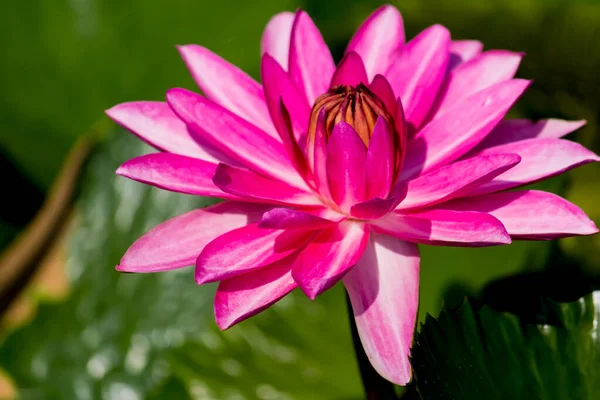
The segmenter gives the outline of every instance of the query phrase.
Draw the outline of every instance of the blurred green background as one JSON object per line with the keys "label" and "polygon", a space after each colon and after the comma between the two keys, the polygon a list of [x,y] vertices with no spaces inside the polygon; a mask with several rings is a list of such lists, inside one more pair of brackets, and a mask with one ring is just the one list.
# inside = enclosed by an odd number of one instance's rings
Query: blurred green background
{"label": "blurred green background", "polygon": [[[148,398],[253,399],[360,399],[361,389],[351,347],[342,291],[338,287],[313,303],[297,294],[279,305],[225,333],[218,332],[212,320],[212,288],[194,286],[191,270],[144,276],[117,274],[113,268],[126,248],[140,234],[163,219],[206,203],[186,196],[165,193],[113,176],[116,165],[149,149],[107,121],[102,111],[117,103],[135,100],[162,100],[168,87],[195,88],[174,45],[199,42],[258,78],[260,34],[270,17],[279,11],[303,8],[311,14],[338,59],[347,41],[362,20],[382,2],[374,1],[265,0],[259,3],[240,0],[33,0],[1,3],[0,74],[0,155],[5,181],[0,203],[0,249],[9,245],[38,211],[68,152],[77,139],[93,128],[102,138],[83,174],[76,206],[77,222],[67,235],[67,249],[60,263],[66,270],[66,288],[49,297],[39,288],[28,285],[17,298],[26,297],[34,310],[19,324],[11,322],[9,304],[1,310],[5,315],[1,333],[0,364],[8,377],[6,393],[14,393],[15,386],[23,399],[141,399]],[[455,39],[481,39],[487,49],[500,48],[527,52],[518,76],[534,79],[534,84],[511,113],[513,117],[587,119],[588,125],[570,137],[599,152],[600,86],[600,1],[587,0],[406,0],[393,2],[403,14],[408,38],[435,22],[449,27]],[[428,312],[437,315],[443,302],[456,303],[467,294],[476,295],[487,281],[520,271],[542,269],[549,254],[549,243],[522,242],[506,247],[486,249],[423,248],[420,319]],[[581,206],[598,223],[600,219],[598,165],[588,165],[538,186],[560,193]],[[559,244],[587,274],[595,274],[600,257],[598,236],[563,240]]]}

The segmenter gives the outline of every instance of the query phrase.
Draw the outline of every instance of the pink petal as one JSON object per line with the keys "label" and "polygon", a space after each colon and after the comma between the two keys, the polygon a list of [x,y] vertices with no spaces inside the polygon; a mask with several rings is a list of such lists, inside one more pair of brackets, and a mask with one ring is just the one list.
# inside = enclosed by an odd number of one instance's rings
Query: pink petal
{"label": "pink petal", "polygon": [[196,45],[187,45],[178,47],[180,53],[197,84],[205,95],[209,99],[261,129],[273,137],[278,138],[267,109],[263,92],[261,85],[237,67],[229,63],[206,48]]}
{"label": "pink petal", "polygon": [[376,198],[364,202],[358,203],[352,206],[350,213],[353,217],[363,220],[371,220],[380,218],[395,209],[402,200],[402,198],[395,197],[391,197],[386,199]]}
{"label": "pink petal", "polygon": [[474,40],[457,40],[451,42],[450,47],[450,51],[451,55],[449,65],[449,71],[455,68],[463,63],[468,61],[480,54],[483,48],[483,44],[481,42]]}
{"label": "pink petal", "polygon": [[221,107],[215,103],[195,93],[182,89],[172,89],[167,92],[167,101],[178,116],[207,141],[235,160],[258,172],[290,183],[300,187],[306,187],[306,184],[287,157],[282,144],[241,118]]}
{"label": "pink petal", "polygon": [[345,219],[345,216],[327,208],[303,211],[285,208],[275,208],[263,214],[258,227],[272,229],[309,229],[313,230],[326,228]]}
{"label": "pink petal", "polygon": [[435,209],[431,210],[407,214],[401,214],[397,212],[389,214],[383,218],[372,222],[372,225],[377,232],[385,233],[410,242],[434,245],[477,247],[511,243],[510,237],[501,222],[493,216],[481,212],[457,211],[442,209]]}
{"label": "pink petal", "polygon": [[407,144],[406,157],[400,179],[409,179],[416,176],[453,161],[466,153],[478,144],[496,125],[504,116],[508,110],[529,85],[530,81],[516,79],[494,85],[464,99],[431,121]]}
{"label": "pink petal", "polygon": [[310,299],[314,299],[319,294],[333,286],[336,282],[340,280],[347,271],[356,264],[362,255],[368,242],[369,230],[366,225],[355,222],[346,221],[323,231],[311,240],[309,244],[302,250],[292,268],[292,274],[298,285]]}
{"label": "pink petal", "polygon": [[334,127],[328,143],[328,150],[326,163],[329,186],[332,198],[343,209],[348,209],[354,204],[364,200],[365,182],[365,166],[367,149],[364,143],[353,128],[348,124],[344,122],[339,122]]}
{"label": "pink petal", "polygon": [[402,210],[434,205],[465,194],[487,182],[518,164],[522,160],[517,154],[495,154],[484,156],[478,156],[453,163],[418,177],[407,184],[407,196],[397,208]]}
{"label": "pink petal", "polygon": [[137,240],[127,251],[116,268],[117,270],[127,272],[150,272],[163,271],[193,265],[196,259],[204,247],[215,238],[228,231],[255,222],[268,207],[260,205],[234,202],[225,202],[205,208],[194,210],[175,217],[153,228]]}
{"label": "pink petal", "polygon": [[359,263],[342,279],[351,301],[358,331],[363,347],[371,363],[377,372],[386,379],[398,385],[406,385],[411,379],[411,368],[409,360],[410,349],[416,324],[419,296],[419,269],[420,259],[417,246],[389,236],[373,234]]}
{"label": "pink petal", "polygon": [[213,176],[217,168],[217,164],[194,158],[168,153],[156,153],[137,157],[129,160],[119,167],[116,172],[119,175],[166,190],[193,195],[233,199],[239,198],[223,191],[213,183]]}
{"label": "pink petal", "polygon": [[224,164],[219,164],[214,174],[213,180],[214,184],[224,192],[235,195],[278,204],[286,204],[312,206],[322,206],[320,200],[312,193],[304,191],[280,181],[270,179],[254,173],[248,170],[240,169]]}
{"label": "pink petal", "polygon": [[327,141],[325,123],[325,110],[322,110],[318,116],[314,142],[313,153],[309,149],[308,159],[309,165],[312,167],[315,184],[317,191],[325,201],[333,203],[329,187],[327,172]]}
{"label": "pink petal", "polygon": [[397,107],[396,98],[390,84],[387,80],[383,75],[377,74],[373,79],[369,87],[370,90],[378,97],[382,100],[388,112],[395,116]]}
{"label": "pink petal", "polygon": [[521,140],[537,138],[553,138],[558,139],[580,128],[586,124],[586,120],[570,121],[555,119],[550,119],[534,121],[523,119],[507,119],[500,122],[490,133],[473,151],[479,151],[486,148]]}
{"label": "pink petal", "polygon": [[380,218],[392,211],[401,203],[406,196],[407,192],[407,185],[403,182],[397,182],[391,190],[388,197],[384,199],[380,198],[374,198],[370,200],[353,205],[350,211],[350,214],[357,219],[367,220],[371,220]]}
{"label": "pink petal", "polygon": [[286,150],[288,157],[293,164],[300,175],[307,181],[312,181],[312,176],[305,155],[296,139],[292,125],[290,114],[285,107],[283,100],[280,100],[279,109],[272,111],[273,122],[275,125]]}
{"label": "pink petal", "polygon": [[373,130],[366,157],[366,162],[365,167],[368,172],[366,175],[366,198],[386,198],[390,191],[393,182],[395,165],[394,139],[392,129],[383,117],[379,117]]}
{"label": "pink petal", "polygon": [[291,120],[295,133],[296,139],[302,144],[306,132],[310,115],[310,107],[305,97],[292,81],[288,75],[277,62],[270,55],[264,54],[261,65],[261,77],[263,84],[267,103],[271,116],[275,120],[280,110],[280,104],[282,100],[290,115]]}
{"label": "pink petal", "polygon": [[449,75],[443,89],[440,94],[440,101],[437,105],[436,113],[441,113],[461,100],[481,90],[498,83],[506,81],[513,78],[523,57],[523,53],[518,53],[502,50],[494,50],[485,52],[471,60],[461,65],[452,71]]}
{"label": "pink petal", "polygon": [[217,289],[214,302],[214,307],[216,322],[220,329],[224,330],[250,317],[259,313],[273,304],[297,287],[291,275],[291,266],[296,257],[292,255],[263,268],[246,274],[221,281]]}
{"label": "pink petal", "polygon": [[512,237],[519,239],[545,240],[578,235],[589,235],[599,232],[594,224],[581,209],[564,199],[554,194],[535,190],[497,193],[472,198],[458,199],[446,204],[445,207],[455,210],[471,210],[489,213],[499,219]]}
{"label": "pink petal", "polygon": [[313,234],[313,231],[297,230],[288,231],[258,228],[258,224],[255,223],[227,232],[219,236],[206,245],[196,260],[195,276],[197,284],[202,284],[222,280],[241,275],[268,265],[284,258],[303,247]]}
{"label": "pink petal", "polygon": [[347,52],[336,69],[331,81],[331,88],[342,84],[342,86],[349,85],[355,87],[362,83],[368,85],[368,79],[364,65],[359,55],[355,52]]}
{"label": "pink petal", "polygon": [[364,61],[369,78],[373,78],[377,74],[384,74],[390,63],[396,50],[403,46],[405,38],[403,21],[401,15],[395,7],[387,5],[379,8],[364,21],[348,44],[347,52],[353,51],[359,54]]}
{"label": "pink petal", "polygon": [[419,128],[426,117],[437,95],[446,73],[449,57],[450,34],[446,28],[440,25],[435,25],[422,32],[408,43],[400,52],[398,56],[390,66],[386,74],[387,78],[397,97],[402,99],[407,120],[415,129]]}
{"label": "pink petal", "polygon": [[317,97],[328,91],[331,78],[335,70],[335,64],[330,52],[319,31],[310,17],[303,11],[299,10],[296,14],[296,18],[292,29],[290,50],[289,57],[289,74],[296,86],[304,93],[309,104],[313,104]]}
{"label": "pink petal", "polygon": [[281,12],[272,17],[267,24],[261,40],[261,55],[266,53],[273,57],[286,71],[288,68],[289,52],[292,28],[295,18],[295,14],[291,12]]}
{"label": "pink petal", "polygon": [[[396,173],[394,178],[396,179],[398,173],[401,169],[404,163],[404,160],[406,155],[407,143],[409,139],[409,133],[414,134],[415,131],[409,132],[405,116],[404,109],[401,99],[397,97],[396,101],[394,125],[395,123],[396,136],[395,141],[397,144],[395,145],[396,151]],[[411,140],[414,135],[411,135]]]}
{"label": "pink petal", "polygon": [[212,146],[198,141],[188,130],[184,122],[176,116],[166,103],[160,102],[141,101],[119,104],[106,111],[107,115],[116,122],[136,135],[146,142],[160,150],[193,157],[217,163],[224,159],[223,155]]}
{"label": "pink petal", "polygon": [[600,161],[598,156],[581,145],[567,140],[548,138],[544,139],[530,139],[497,146],[486,149],[478,154],[483,155],[488,155],[508,152],[518,154],[522,159],[521,163],[490,181],[474,189],[468,196],[505,190],[560,174],[568,170],[587,163]]}

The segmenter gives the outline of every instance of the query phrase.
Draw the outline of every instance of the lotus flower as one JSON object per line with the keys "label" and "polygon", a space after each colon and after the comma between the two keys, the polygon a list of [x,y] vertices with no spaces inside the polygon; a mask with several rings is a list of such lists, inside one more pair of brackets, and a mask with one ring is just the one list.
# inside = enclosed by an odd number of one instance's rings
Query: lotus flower
{"label": "lotus flower", "polygon": [[417,244],[451,246],[487,246],[508,244],[513,240],[542,240],[597,233],[597,228],[580,208],[553,194],[534,190],[506,191],[599,159],[577,143],[560,138],[584,125],[584,121],[502,119],[531,82],[513,78],[523,54],[500,50],[483,51],[479,41],[453,41],[447,28],[434,24],[405,44],[402,16],[394,7],[385,6],[375,11],[360,27],[348,45],[344,57],[337,67],[318,29],[305,11],[279,13],[269,21],[262,39],[261,84],[208,49],[195,45],[180,46],[180,53],[204,95],[177,88],[167,91],[166,102],[135,102],[119,104],[106,112],[112,119],[161,151],[129,160],[116,171],[120,175],[170,191],[225,199],[219,204],[177,216],[150,230],[129,248],[116,269],[129,272],[163,271],[194,265],[197,284],[219,281],[214,303],[216,322],[224,330],[272,305],[298,286],[311,300],[341,280],[349,294],[362,344],[374,368],[385,378],[402,386],[411,380],[409,355],[417,314],[420,261]]}

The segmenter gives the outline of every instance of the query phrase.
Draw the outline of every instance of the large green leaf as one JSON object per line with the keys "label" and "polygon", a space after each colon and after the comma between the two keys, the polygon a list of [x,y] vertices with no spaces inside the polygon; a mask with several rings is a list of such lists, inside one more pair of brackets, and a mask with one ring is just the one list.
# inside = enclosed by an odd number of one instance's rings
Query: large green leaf
{"label": "large green leaf", "polygon": [[212,311],[213,287],[198,287],[194,282],[192,269],[145,275],[122,274],[115,271],[114,266],[128,246],[146,230],[169,217],[209,203],[196,197],[169,193],[115,176],[114,172],[118,164],[148,148],[139,141],[120,130],[93,158],[88,165],[78,209],[79,225],[73,233],[67,262],[73,285],[71,295],[64,303],[43,305],[31,324],[15,332],[4,342],[0,351],[0,363],[13,379],[23,399],[110,399],[172,398],[183,391],[196,398],[226,399],[231,398],[260,399],[283,398],[306,399],[352,398],[360,395],[361,389],[351,345],[343,291],[336,289],[313,302],[298,294],[293,294],[262,314],[223,333],[216,328]]}
{"label": "large green leaf", "polygon": [[571,303],[557,303],[547,300],[542,303],[544,314],[553,324],[532,324],[511,314],[494,311],[487,306],[478,310],[468,301],[456,310],[444,309],[437,320],[429,316],[421,327],[412,351],[412,363],[415,373],[418,390],[424,399],[450,399],[455,400],[490,399],[591,400],[597,398],[600,388],[600,292],[595,292]]}

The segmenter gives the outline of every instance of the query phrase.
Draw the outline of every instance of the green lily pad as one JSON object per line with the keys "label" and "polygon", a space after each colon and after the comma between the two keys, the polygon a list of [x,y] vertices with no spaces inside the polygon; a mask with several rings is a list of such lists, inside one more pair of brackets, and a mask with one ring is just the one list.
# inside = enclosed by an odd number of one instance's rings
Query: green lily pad
{"label": "green lily pad", "polygon": [[444,309],[437,320],[429,315],[415,340],[412,352],[412,362],[418,390],[423,399],[449,399],[456,400],[489,399],[591,400],[597,398],[600,388],[600,292],[594,292],[576,301],[569,303],[557,303],[546,299],[543,303],[544,314],[552,317],[553,324],[531,324],[512,314],[497,312],[486,306],[478,310],[468,300],[456,310]]}

